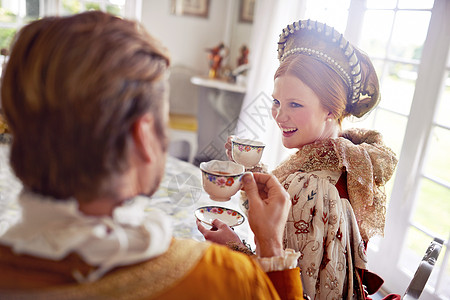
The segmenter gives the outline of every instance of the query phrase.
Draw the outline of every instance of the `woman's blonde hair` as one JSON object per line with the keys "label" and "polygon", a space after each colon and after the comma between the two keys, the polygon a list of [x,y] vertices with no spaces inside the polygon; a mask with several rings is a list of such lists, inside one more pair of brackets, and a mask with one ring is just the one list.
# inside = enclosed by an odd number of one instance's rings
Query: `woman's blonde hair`
{"label": "woman's blonde hair", "polygon": [[274,76],[275,79],[281,76],[288,75],[294,76],[299,79],[310,88],[313,90],[320,100],[322,106],[325,110],[330,112],[335,119],[340,123],[347,114],[345,112],[347,96],[347,87],[341,78],[331,69],[321,62],[308,56],[302,55],[292,55],[288,57],[281,63]]}
{"label": "woman's blonde hair", "polygon": [[378,77],[368,56],[344,38],[335,28],[320,22],[307,19],[295,22],[283,28],[278,43],[278,58],[280,62],[280,66],[276,73],[275,78],[287,74],[295,76],[302,81],[316,93],[325,109],[332,113],[333,117],[341,124],[342,120],[347,116],[352,115],[359,118],[365,115],[377,105],[380,99]]}
{"label": "woman's blonde hair", "polygon": [[355,48],[355,52],[357,55],[361,64],[361,82],[362,90],[366,91],[370,91],[370,95],[361,95],[359,102],[351,103],[351,91],[339,75],[331,68],[327,64],[308,55],[298,54],[293,54],[286,57],[281,63],[274,75],[274,79],[284,75],[291,75],[296,77],[313,90],[320,100],[323,108],[331,113],[334,119],[338,120],[338,124],[342,124],[343,119],[351,115],[361,117],[367,113],[376,106],[379,100],[379,86],[377,76],[368,56]]}

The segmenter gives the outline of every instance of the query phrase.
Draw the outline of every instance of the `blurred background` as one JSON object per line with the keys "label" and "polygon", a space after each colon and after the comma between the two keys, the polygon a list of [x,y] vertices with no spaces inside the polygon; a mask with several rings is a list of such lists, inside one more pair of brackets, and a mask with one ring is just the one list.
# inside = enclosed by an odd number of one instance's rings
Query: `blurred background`
{"label": "blurred background", "polygon": [[[15,33],[25,24],[42,16],[57,15],[68,15],[92,9],[106,11],[116,15],[141,21],[148,30],[168,47],[172,55],[171,92],[171,125],[172,135],[171,154],[198,165],[201,161],[224,158],[223,144],[229,134],[262,140],[267,144],[263,160],[271,169],[290,153],[280,148],[279,136],[270,115],[271,95],[273,87],[273,75],[278,63],[276,51],[278,36],[286,25],[300,19],[318,20],[336,28],[351,42],[369,55],[374,63],[380,80],[382,99],[377,109],[361,120],[349,120],[342,126],[371,128],[382,132],[386,143],[398,154],[399,162],[394,178],[387,184],[388,204],[385,236],[372,239],[368,248],[370,269],[385,278],[384,291],[403,294],[419,264],[427,247],[435,236],[446,241],[422,297],[424,299],[450,299],[450,105],[449,45],[450,41],[450,3],[445,0],[165,0],[0,0],[0,31],[1,65],[7,63],[9,48]],[[220,68],[211,76],[214,48],[220,45]]]}

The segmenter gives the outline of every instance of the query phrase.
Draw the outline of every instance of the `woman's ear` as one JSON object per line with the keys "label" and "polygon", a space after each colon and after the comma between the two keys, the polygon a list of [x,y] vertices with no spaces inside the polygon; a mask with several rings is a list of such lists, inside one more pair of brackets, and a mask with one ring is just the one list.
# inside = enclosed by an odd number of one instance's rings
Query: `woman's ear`
{"label": "woman's ear", "polygon": [[331,122],[334,118],[333,119],[333,114],[330,112],[329,112],[326,117],[326,121],[327,121]]}
{"label": "woman's ear", "polygon": [[144,161],[148,162],[152,161],[154,151],[153,147],[157,146],[157,140],[155,136],[154,123],[154,118],[151,113],[147,113],[136,120],[132,127],[132,135],[137,153]]}

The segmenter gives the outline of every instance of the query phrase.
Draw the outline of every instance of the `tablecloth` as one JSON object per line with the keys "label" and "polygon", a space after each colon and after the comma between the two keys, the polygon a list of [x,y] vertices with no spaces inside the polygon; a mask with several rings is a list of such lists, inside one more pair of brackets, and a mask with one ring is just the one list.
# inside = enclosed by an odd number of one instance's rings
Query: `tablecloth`
{"label": "tablecloth", "polygon": [[[202,187],[201,182],[201,172],[199,168],[191,164],[170,156],[168,156],[165,169],[165,173],[163,177],[159,188],[153,196],[148,199],[148,204],[145,209],[147,211],[157,208],[163,210],[171,218],[174,229],[174,236],[184,238],[193,238],[197,240],[204,240],[196,225],[194,211],[198,208],[203,206],[214,205],[234,209],[242,213],[238,205],[239,199],[239,193],[226,202],[218,202],[211,200]],[[0,236],[12,225],[20,219],[21,215],[20,208],[17,203],[16,198],[22,187],[21,183],[14,175],[9,165],[9,143],[0,143]],[[248,237],[251,236],[249,229],[248,221],[245,219],[244,223],[234,228],[236,233],[243,239],[252,244],[253,241],[248,241]]]}

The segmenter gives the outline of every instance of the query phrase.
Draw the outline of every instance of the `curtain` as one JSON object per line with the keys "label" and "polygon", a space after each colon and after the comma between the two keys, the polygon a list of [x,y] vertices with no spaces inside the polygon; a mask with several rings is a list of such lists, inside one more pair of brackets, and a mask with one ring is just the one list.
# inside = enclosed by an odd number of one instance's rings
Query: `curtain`
{"label": "curtain", "polygon": [[305,10],[307,0],[282,0],[278,1],[268,0],[257,0],[255,9],[254,20],[250,44],[250,53],[249,57],[250,69],[248,73],[247,90],[242,106],[235,132],[236,136],[243,138],[260,140],[266,144],[262,158],[262,162],[267,165],[270,171],[289,155],[293,150],[286,149],[282,144],[280,131],[271,115],[273,84],[273,76],[279,64],[277,56],[277,43],[282,29],[290,23],[297,21],[303,17]]}

